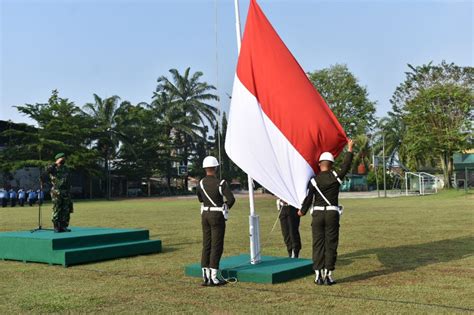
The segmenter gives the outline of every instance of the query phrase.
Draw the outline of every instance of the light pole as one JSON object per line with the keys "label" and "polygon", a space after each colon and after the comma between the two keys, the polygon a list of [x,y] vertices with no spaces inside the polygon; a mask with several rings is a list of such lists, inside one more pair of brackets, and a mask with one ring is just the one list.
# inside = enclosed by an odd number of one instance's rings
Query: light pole
{"label": "light pole", "polygon": [[[373,143],[369,143],[372,149],[372,162],[374,174],[375,176],[377,193],[378,199],[380,196],[379,184],[378,177],[377,167],[378,161],[378,155],[377,158],[377,163],[376,161],[376,157],[373,148],[374,147]],[[369,141],[374,141],[374,135],[370,134],[368,134]]]}
{"label": "light pole", "polygon": [[383,140],[383,153],[382,151],[383,157],[383,181],[384,191],[384,195],[385,199],[387,197],[386,184],[386,171],[385,154],[385,135],[384,133],[382,134]]}
{"label": "light pole", "polygon": [[[376,182],[376,186],[378,198],[380,198],[380,194],[378,178],[377,168],[375,160],[375,154],[373,154],[373,163],[375,176]],[[377,162],[378,164],[378,161]]]}
{"label": "light pole", "polygon": [[110,161],[109,154],[112,144],[112,130],[110,127],[106,129],[109,133],[109,145],[110,145],[108,149],[109,152],[107,152],[107,200],[110,200],[111,198],[111,188],[110,167]]}

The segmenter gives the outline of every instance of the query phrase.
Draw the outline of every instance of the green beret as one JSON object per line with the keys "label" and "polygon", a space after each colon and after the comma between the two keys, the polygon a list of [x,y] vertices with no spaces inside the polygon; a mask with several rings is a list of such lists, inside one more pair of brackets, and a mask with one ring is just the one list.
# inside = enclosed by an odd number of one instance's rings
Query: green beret
{"label": "green beret", "polygon": [[55,160],[56,160],[60,158],[65,157],[65,154],[63,153],[58,153],[57,155],[56,153]]}

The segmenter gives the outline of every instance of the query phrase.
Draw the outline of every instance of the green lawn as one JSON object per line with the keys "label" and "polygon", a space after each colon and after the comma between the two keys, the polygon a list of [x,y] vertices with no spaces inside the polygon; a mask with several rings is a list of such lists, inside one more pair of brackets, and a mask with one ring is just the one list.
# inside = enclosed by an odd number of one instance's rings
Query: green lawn
{"label": "green lawn", "polygon": [[[201,236],[198,203],[193,199],[143,199],[137,200],[76,202],[72,225],[90,226],[148,228],[152,238],[161,238],[164,248],[163,253],[65,268],[40,264],[0,261],[0,314],[25,313],[165,313],[320,313],[441,313],[474,312],[474,242],[473,231],[474,197],[461,192],[451,191],[432,196],[380,199],[344,199],[345,210],[341,225],[341,236],[336,276],[340,283],[332,287],[314,285],[312,276],[277,285],[238,283],[218,288],[199,287],[200,279],[184,277],[184,265],[200,260]],[[286,252],[279,227],[270,232],[277,215],[273,198],[258,196],[255,207],[260,215],[263,254],[284,256]],[[248,253],[248,200],[239,198],[228,222],[224,256]],[[0,231],[29,229],[35,226],[36,208],[0,208]],[[303,257],[311,257],[310,215],[302,219]],[[46,205],[45,219],[49,224],[50,206]]]}

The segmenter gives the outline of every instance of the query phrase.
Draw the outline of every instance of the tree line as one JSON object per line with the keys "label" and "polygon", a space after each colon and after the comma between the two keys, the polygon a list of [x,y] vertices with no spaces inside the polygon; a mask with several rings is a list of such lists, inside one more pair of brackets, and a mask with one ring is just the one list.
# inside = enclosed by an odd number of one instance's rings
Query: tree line
{"label": "tree line", "polygon": [[[175,69],[171,69],[168,76],[160,76],[150,102],[131,103],[116,96],[103,98],[93,93],[93,102],[78,106],[67,98],[61,97],[58,91],[54,90],[46,103],[27,104],[16,106],[17,110],[34,121],[37,127],[25,125],[21,128],[7,129],[0,134],[6,144],[6,148],[0,152],[0,170],[7,174],[21,168],[30,166],[43,167],[51,163],[53,156],[58,152],[64,152],[68,157],[68,164],[75,170],[90,178],[102,178],[106,183],[107,195],[110,195],[110,174],[124,176],[128,179],[139,181],[153,177],[166,178],[168,188],[171,193],[172,179],[178,177],[183,178],[184,190],[187,190],[188,176],[198,176],[202,171],[200,166],[204,157],[210,154],[217,155],[218,133],[226,133],[219,125],[219,112],[215,104],[218,99],[215,87],[202,80],[203,72],[193,72],[188,68],[182,73]],[[225,156],[223,166],[223,171],[227,178],[244,178],[243,173]],[[228,121],[223,113],[222,122],[224,129]],[[184,167],[184,172],[179,175],[178,166]]]}
{"label": "tree line", "polygon": [[[65,152],[68,156],[68,163],[72,168],[90,178],[103,178],[110,193],[110,174],[121,175],[131,180],[140,180],[155,177],[166,178],[167,188],[171,192],[172,180],[178,177],[183,178],[183,190],[187,190],[188,176],[202,176],[201,164],[204,157],[210,154],[217,156],[219,145],[222,150],[222,176],[228,180],[237,179],[245,186],[247,177],[227,156],[223,148],[227,125],[226,114],[219,112],[216,105],[219,100],[214,86],[202,80],[203,72],[193,72],[188,68],[182,73],[175,69],[170,70],[168,76],[160,76],[150,101],[133,104],[116,96],[102,98],[94,93],[92,102],[79,106],[54,90],[46,103],[25,104],[16,106],[18,111],[36,122],[36,127],[28,126],[3,131],[0,136],[8,146],[0,152],[0,171],[7,173],[28,166],[43,167],[49,163],[56,152]],[[472,147],[472,122],[474,103],[474,71],[472,67],[461,67],[444,61],[438,65],[430,63],[419,66],[408,66],[405,79],[396,89],[391,99],[392,109],[387,116],[379,119],[375,116],[376,102],[370,100],[367,90],[350,71],[346,65],[337,64],[328,68],[309,72],[308,77],[329,105],[349,136],[356,140],[358,149],[355,159],[354,173],[361,164],[368,170],[371,163],[372,155],[380,155],[384,139],[388,159],[396,157],[412,171],[428,166],[442,169],[447,186],[452,172],[452,154]],[[182,175],[176,166],[181,166],[184,171]]]}

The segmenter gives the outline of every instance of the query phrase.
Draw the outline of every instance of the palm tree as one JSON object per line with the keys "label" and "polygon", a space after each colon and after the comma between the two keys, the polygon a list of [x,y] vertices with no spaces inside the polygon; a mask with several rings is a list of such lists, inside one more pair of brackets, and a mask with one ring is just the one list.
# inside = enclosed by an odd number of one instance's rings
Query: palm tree
{"label": "palm tree", "polygon": [[103,157],[104,163],[105,176],[107,179],[107,199],[111,198],[110,161],[116,156],[121,141],[126,141],[126,136],[121,132],[117,122],[124,107],[131,106],[129,102],[125,101],[120,103],[120,97],[116,95],[103,99],[96,94],[93,94],[94,98],[94,103],[88,103],[84,105],[85,114],[94,120],[95,124],[95,129],[94,136],[97,148]]}
{"label": "palm tree", "polygon": [[405,133],[405,128],[404,124],[402,120],[399,116],[389,112],[389,116],[381,118],[378,123],[378,131],[375,136],[378,136],[378,140],[374,147],[374,151],[377,155],[382,153],[382,143],[384,139],[385,143],[385,153],[388,158],[388,164],[390,168],[395,162],[395,158],[398,154],[399,159],[404,159],[405,155],[403,145],[403,136]]}
{"label": "palm tree", "polygon": [[171,80],[164,76],[159,77],[157,81],[158,83],[155,94],[158,93],[165,92],[172,97],[173,101],[177,103],[178,108],[182,109],[182,113],[188,116],[194,116],[198,118],[202,125],[210,124],[214,128],[216,121],[216,114],[218,114],[218,109],[213,106],[208,104],[209,101],[218,101],[218,96],[210,92],[217,89],[215,87],[205,82],[201,82],[200,80],[203,75],[201,71],[195,72],[190,78],[190,68],[188,67],[182,76],[176,69],[169,70],[172,76]]}
{"label": "palm tree", "polygon": [[359,172],[359,168],[358,170],[359,165],[364,165],[365,172],[369,169],[368,166],[370,165],[371,161],[371,153],[370,140],[368,136],[363,134],[355,137],[354,141],[357,145],[357,152],[354,157],[353,168],[352,173],[358,174]]}
{"label": "palm tree", "polygon": [[[218,100],[218,96],[211,92],[217,88],[201,80],[203,73],[199,71],[191,75],[189,66],[182,75],[175,69],[170,69],[171,76],[171,80],[164,76],[159,77],[157,81],[158,83],[153,98],[152,107],[156,107],[157,111],[160,113],[162,122],[168,125],[169,136],[174,138],[174,142],[178,147],[183,163],[187,168],[190,157],[197,141],[203,141],[207,142],[207,125],[214,129],[218,126],[216,116],[218,113],[218,109],[207,102]],[[188,176],[186,172],[185,179],[185,187],[187,190],[187,182]]]}
{"label": "palm tree", "polygon": [[152,112],[156,123],[161,124],[166,140],[162,144],[161,148],[165,153],[165,168],[168,188],[169,192],[171,188],[171,180],[173,173],[172,162],[180,162],[179,151],[187,152],[188,148],[183,145],[186,143],[192,143],[202,138],[202,134],[205,133],[205,127],[199,125],[200,121],[194,116],[188,116],[184,114],[180,102],[176,101],[173,96],[164,92],[159,93],[155,93],[153,97],[153,101],[147,106]]}

